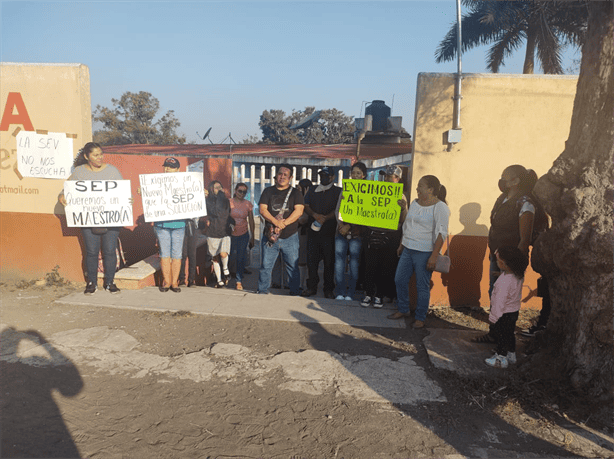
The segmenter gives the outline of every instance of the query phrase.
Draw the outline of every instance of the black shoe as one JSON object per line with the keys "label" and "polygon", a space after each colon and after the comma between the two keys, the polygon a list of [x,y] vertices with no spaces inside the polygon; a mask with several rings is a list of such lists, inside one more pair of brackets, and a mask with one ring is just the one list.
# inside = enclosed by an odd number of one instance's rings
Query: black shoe
{"label": "black shoe", "polygon": [[169,291],[169,287],[165,287],[161,286],[159,287],[159,291],[165,293],[163,292],[167,292]]}
{"label": "black shoe", "polygon": [[519,333],[523,336],[528,337],[532,337],[536,335],[534,334],[544,331],[547,327],[539,325],[541,326],[532,326],[528,329],[527,330],[523,330]]}
{"label": "black shoe", "polygon": [[335,297],[333,291],[324,291],[324,294],[325,298],[330,299],[336,298]]}
{"label": "black shoe", "polygon": [[93,282],[89,282],[86,287],[85,291],[84,292],[85,295],[91,295],[95,293],[97,289],[97,286]]}
{"label": "black shoe", "polygon": [[177,293],[181,292],[181,288],[177,287],[172,287],[171,285],[170,290],[172,291],[176,293]]}
{"label": "black shoe", "polygon": [[195,281],[191,280],[188,280],[187,287],[189,288],[196,287],[196,285]]}
{"label": "black shoe", "polygon": [[109,284],[104,285],[104,290],[105,290],[113,294],[115,294],[120,293],[120,289],[113,283]]}
{"label": "black shoe", "polygon": [[304,291],[301,294],[302,297],[309,297],[317,294],[317,291],[313,289],[308,289]]}
{"label": "black shoe", "polygon": [[[182,279],[178,280],[178,285],[181,286],[186,285],[185,279]],[[188,282],[189,284],[189,281]]]}

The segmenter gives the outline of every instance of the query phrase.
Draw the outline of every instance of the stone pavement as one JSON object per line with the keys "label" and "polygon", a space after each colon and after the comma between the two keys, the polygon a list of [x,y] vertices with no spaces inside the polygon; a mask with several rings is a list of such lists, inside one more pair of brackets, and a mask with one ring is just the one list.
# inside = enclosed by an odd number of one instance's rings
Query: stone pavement
{"label": "stone pavement", "polygon": [[[552,425],[548,435],[523,430],[534,419],[525,414],[520,425],[512,425],[487,412],[482,434],[474,436],[467,426],[458,427],[465,434],[436,429],[430,418],[419,417],[425,407],[431,407],[438,413],[449,413],[442,404],[455,406],[456,400],[449,400],[436,379],[410,353],[396,358],[370,355],[368,350],[359,356],[325,349],[289,350],[272,354],[233,343],[217,342],[196,352],[161,355],[153,348],[144,348],[130,330],[101,324],[83,328],[61,329],[49,335],[44,343],[32,332],[13,329],[9,322],[0,325],[3,338],[0,360],[8,364],[25,364],[30,368],[72,365],[79,370],[83,378],[90,378],[94,371],[104,376],[121,376],[123,385],[128,379],[138,381],[130,386],[142,391],[145,376],[156,383],[177,384],[205,383],[211,386],[248,380],[257,388],[285,391],[325,397],[331,393],[378,405],[368,416],[395,416],[396,435],[441,436],[434,457],[545,457],[541,454],[530,454],[526,442],[534,442],[557,453],[557,443],[573,439],[574,451],[583,451],[582,456],[605,457],[611,455],[611,437],[576,424]],[[402,335],[421,338],[434,366],[468,374],[491,370],[481,360],[491,352],[491,346],[471,343],[468,338],[481,332],[432,328],[412,330],[410,321],[392,321],[385,318],[393,309],[389,303],[384,309],[361,308],[357,302],[340,302],[316,296],[311,298],[291,297],[281,288],[268,295],[257,295],[252,292],[207,287],[185,288],[178,294],[171,292],[162,293],[155,287],[123,292],[115,296],[101,290],[89,297],[77,292],[59,299],[56,303],[103,308],[114,308],[156,311],[189,311],[195,314],[299,322],[303,324],[337,324],[365,328],[377,333],[379,327],[397,327]],[[63,409],[69,407],[82,417],[67,418],[75,427],[74,435],[80,446],[92,451],[109,439],[108,432],[117,432],[118,436],[131,432],[135,407],[130,397],[124,397],[112,409],[124,409],[126,424],[112,416],[112,425],[82,422],[98,415],[98,405],[90,402],[95,399],[106,403],[96,391],[70,403],[60,397]],[[157,438],[166,434],[167,425],[151,427],[156,449],[160,447]],[[113,447],[122,448],[129,445],[139,449],[143,443],[132,444],[122,436]],[[190,419],[201,419],[202,412],[181,414]],[[390,403],[406,406],[403,410],[389,410]],[[40,419],[39,406],[33,415]],[[220,409],[234,409],[221,403]],[[262,410],[270,410],[265,401]],[[32,307],[38,310],[33,296]],[[52,308],[47,315],[58,313]],[[102,432],[95,438],[91,432]],[[221,422],[216,416],[215,426]],[[101,415],[98,422],[105,422]]]}
{"label": "stone pavement", "polygon": [[[243,280],[245,291],[234,290],[234,280],[230,281],[228,288],[218,289],[202,286],[190,288],[183,286],[180,294],[170,291],[163,293],[156,287],[148,287],[138,290],[123,290],[120,294],[112,295],[100,289],[94,295],[86,296],[79,292],[57,300],[58,303],[154,311],[187,311],[198,314],[257,319],[287,321],[333,325],[347,325],[363,328],[396,328],[407,329],[407,333],[425,333],[411,329],[411,320],[391,320],[386,317],[397,308],[392,304],[386,303],[382,309],[366,308],[361,307],[358,300],[350,301],[340,301],[323,298],[321,289],[316,296],[306,298],[288,295],[288,289],[271,289],[268,295],[255,294],[258,273],[257,269],[251,268],[253,272]],[[478,374],[490,369],[484,364],[484,359],[492,354],[492,346],[471,343],[470,338],[484,332],[427,328],[428,334],[423,341],[430,360],[435,367],[453,371],[463,375]]]}

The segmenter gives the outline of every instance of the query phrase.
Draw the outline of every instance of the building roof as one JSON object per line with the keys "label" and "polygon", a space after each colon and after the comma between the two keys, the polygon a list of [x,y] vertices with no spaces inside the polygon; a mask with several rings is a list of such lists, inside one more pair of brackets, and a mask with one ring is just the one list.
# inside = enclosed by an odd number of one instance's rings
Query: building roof
{"label": "building roof", "polygon": [[[294,163],[302,165],[320,165],[324,164],[340,166],[349,166],[356,161],[357,144],[341,144],[333,145],[311,144],[273,145],[249,144],[222,144],[200,145],[191,144],[175,145],[153,145],[132,144],[128,145],[103,146],[104,153],[137,155],[176,156],[204,159],[202,158],[231,159],[236,162],[277,164],[290,160]],[[388,164],[403,163],[411,160],[412,144],[360,144],[360,160],[366,163],[368,167],[381,167]]]}

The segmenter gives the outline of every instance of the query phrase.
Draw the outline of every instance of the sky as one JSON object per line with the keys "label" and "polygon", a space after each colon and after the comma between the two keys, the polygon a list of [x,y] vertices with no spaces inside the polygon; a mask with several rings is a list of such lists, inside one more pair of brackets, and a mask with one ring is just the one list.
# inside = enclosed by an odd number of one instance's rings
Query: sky
{"label": "sky", "polygon": [[[402,116],[404,128],[412,134],[417,76],[422,72],[456,72],[457,62],[437,64],[433,55],[439,43],[456,20],[456,0],[338,1],[201,1],[188,2],[116,1],[0,1],[0,61],[6,62],[49,63],[80,63],[89,66],[92,109],[99,105],[112,108],[111,98],[119,99],[124,92],[148,91],[161,102],[158,118],[171,109],[181,124],[177,131],[186,137],[188,142],[202,143],[202,136],[211,127],[210,139],[215,143],[228,143],[228,134],[238,143],[249,135],[261,136],[258,120],[264,110],[280,109],[288,113],[313,105],[318,109],[339,109],[349,116],[363,117],[365,103],[383,99],[396,116]],[[463,54],[463,73],[485,73],[486,46]],[[523,49],[506,62],[500,73],[522,73]],[[564,53],[563,67],[568,68],[581,54],[571,49]]]}

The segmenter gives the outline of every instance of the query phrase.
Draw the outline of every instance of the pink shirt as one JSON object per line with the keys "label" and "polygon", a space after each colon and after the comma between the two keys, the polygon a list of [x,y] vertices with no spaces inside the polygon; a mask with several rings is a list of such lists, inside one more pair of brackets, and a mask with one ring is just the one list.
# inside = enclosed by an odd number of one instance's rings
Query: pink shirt
{"label": "pink shirt", "polygon": [[511,313],[519,311],[521,304],[522,288],[524,279],[519,279],[513,274],[502,273],[495,283],[491,297],[491,306],[489,320],[492,323],[496,323],[501,316],[506,313]]}
{"label": "pink shirt", "polygon": [[236,201],[233,197],[230,201],[230,205],[231,209],[230,216],[234,219],[236,223],[234,233],[233,231],[232,236],[240,236],[245,234],[248,230],[248,220],[247,222],[248,215],[253,211],[253,206],[251,202],[245,199],[241,201]]}

